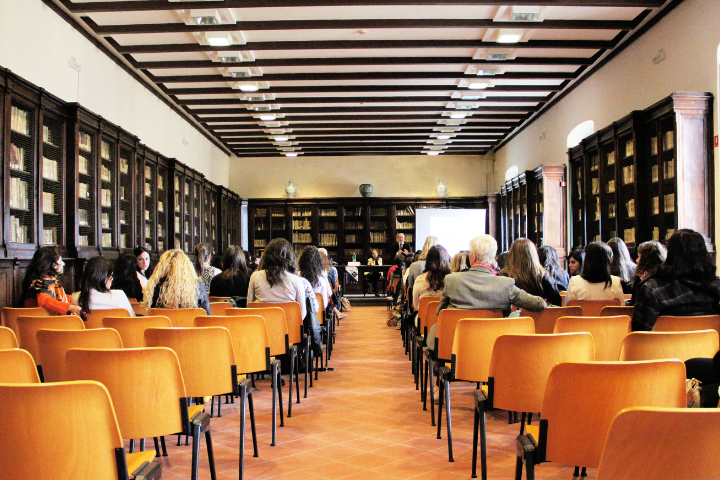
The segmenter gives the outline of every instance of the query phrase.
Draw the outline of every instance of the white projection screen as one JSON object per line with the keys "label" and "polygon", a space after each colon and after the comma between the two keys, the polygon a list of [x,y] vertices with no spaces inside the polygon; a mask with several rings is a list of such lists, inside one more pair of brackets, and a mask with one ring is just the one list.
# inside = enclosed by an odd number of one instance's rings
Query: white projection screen
{"label": "white projection screen", "polygon": [[475,237],[486,233],[486,209],[416,209],[416,227],[414,249],[420,250],[428,236],[435,236],[439,238],[441,245],[445,247],[451,257],[459,252],[468,250],[470,240]]}

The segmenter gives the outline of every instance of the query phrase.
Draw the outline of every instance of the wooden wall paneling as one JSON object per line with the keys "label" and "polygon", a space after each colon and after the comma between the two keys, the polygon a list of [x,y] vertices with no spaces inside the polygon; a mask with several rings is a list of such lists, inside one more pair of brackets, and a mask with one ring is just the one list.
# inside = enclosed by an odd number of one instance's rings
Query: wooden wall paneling
{"label": "wooden wall paneling", "polygon": [[[0,69],[0,165],[6,165],[8,157],[8,152],[9,146],[7,140],[6,127],[7,123],[5,120],[7,118],[8,105],[6,104],[7,92],[7,71]],[[6,235],[9,215],[5,213],[9,208],[6,194],[5,169],[3,168],[0,175],[3,181],[0,181],[0,196],[3,200],[0,206],[0,236],[0,243],[2,247],[0,250],[0,257],[5,257],[7,241]]]}
{"label": "wooden wall paneling", "polygon": [[14,265],[14,259],[2,259],[0,262],[0,308],[5,307],[11,307],[16,305],[15,295],[19,296],[19,291],[16,295]]}

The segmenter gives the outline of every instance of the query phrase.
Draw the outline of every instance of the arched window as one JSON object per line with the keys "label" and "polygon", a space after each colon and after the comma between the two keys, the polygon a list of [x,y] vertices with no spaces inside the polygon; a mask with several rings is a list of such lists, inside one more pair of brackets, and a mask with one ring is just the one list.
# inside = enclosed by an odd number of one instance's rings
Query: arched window
{"label": "arched window", "polygon": [[518,175],[519,171],[518,166],[514,165],[507,169],[507,170],[505,174],[505,181],[506,181],[510,180]]}
{"label": "arched window", "polygon": [[573,129],[570,133],[567,138],[567,149],[571,148],[577,145],[586,137],[590,135],[595,132],[594,125],[594,121],[589,120],[580,124]]}

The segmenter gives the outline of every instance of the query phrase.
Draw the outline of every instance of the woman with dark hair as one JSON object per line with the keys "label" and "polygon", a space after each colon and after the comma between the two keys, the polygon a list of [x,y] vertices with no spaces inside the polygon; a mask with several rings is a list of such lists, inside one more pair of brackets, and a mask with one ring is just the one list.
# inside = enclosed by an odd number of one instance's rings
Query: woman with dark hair
{"label": "woman with dark hair", "polygon": [[301,278],[295,274],[295,254],[291,244],[283,238],[278,238],[273,240],[267,245],[258,268],[250,277],[247,295],[247,302],[253,302],[282,303],[296,301],[300,305],[303,318],[307,315],[305,300],[306,296],[305,287]]}
{"label": "woman with dark hair", "polygon": [[248,272],[249,276],[250,275],[256,270],[258,266],[257,263],[257,259],[248,251],[244,251],[245,259]]}
{"label": "woman with dark hair", "polygon": [[139,246],[132,251],[136,258],[137,262],[136,270],[139,274],[139,279],[144,290],[148,281],[153,272],[154,268],[155,267],[150,265],[151,258],[150,256],[150,252],[147,248]]}
{"label": "woman with dark hair", "polygon": [[79,315],[81,311],[80,307],[72,304],[57,277],[63,273],[64,263],[58,251],[52,247],[43,247],[36,250],[28,266],[22,284],[21,304],[25,307],[43,307],[50,311],[60,315]]}
{"label": "woman with dark hair", "polygon": [[690,316],[716,314],[720,313],[720,283],[715,272],[715,267],[709,254],[703,236],[693,230],[682,229],[675,232],[668,241],[666,261],[651,278],[646,281],[639,290],[633,314],[632,331],[651,331],[659,315]]}
{"label": "woman with dark hair", "polygon": [[392,277],[397,276],[402,277],[403,271],[405,269],[406,261],[406,257],[400,255],[396,255],[393,260],[393,264],[388,271],[387,278],[387,292],[388,296],[393,295],[392,288]]}
{"label": "woman with dark hair", "polygon": [[323,300],[323,304],[316,307],[326,309],[332,292],[329,284],[324,274],[324,270],[321,255],[317,248],[313,246],[308,246],[303,249],[298,260],[298,264],[299,276],[306,280],[310,286],[313,293],[321,293]]}
{"label": "woman with dark hair", "polygon": [[538,256],[540,263],[554,281],[557,287],[558,291],[563,291],[567,290],[570,277],[560,266],[557,250],[551,246],[543,246],[538,249]]}
{"label": "woman with dark hair", "polygon": [[574,247],[570,252],[568,256],[568,265],[569,275],[571,278],[577,275],[581,274],[585,257],[585,250],[581,247]]}
{"label": "woman with dark hair", "polygon": [[637,261],[637,267],[632,279],[632,298],[627,305],[634,305],[640,288],[646,280],[653,276],[666,260],[667,251],[663,245],[657,241],[648,241],[640,244],[637,249],[638,256]]}
{"label": "woman with dark hair", "polygon": [[117,308],[121,308],[127,310],[131,316],[135,316],[132,308],[125,293],[122,290],[110,288],[113,281],[112,266],[112,262],[108,259],[101,256],[90,258],[87,263],[83,272],[81,283],[81,288],[78,300],[79,305],[83,312],[89,313],[95,310],[103,310]]}
{"label": "woman with dark hair", "polygon": [[420,298],[426,296],[440,296],[444,287],[444,279],[451,271],[451,259],[446,249],[440,245],[435,245],[430,248],[427,253],[424,272],[416,278],[413,288],[413,308],[416,312],[419,308]]}
{"label": "woman with dark hair", "polygon": [[213,278],[221,273],[221,270],[211,265],[212,248],[209,243],[201,243],[195,246],[195,256],[196,254],[195,266],[197,275],[202,279],[205,285],[206,291],[208,294],[210,291],[210,285]]}
{"label": "woman with dark hair", "polygon": [[550,304],[562,306],[562,299],[554,281],[541,265],[535,245],[531,240],[524,238],[519,238],[513,242],[509,250],[507,270],[509,277],[514,279],[517,287],[532,295],[538,296],[546,300]]}
{"label": "woman with dark hair", "polygon": [[618,299],[620,305],[625,305],[625,300],[620,280],[617,276],[611,275],[609,270],[612,259],[612,251],[608,245],[602,242],[592,242],[587,246],[581,274],[571,277],[565,299],[566,305],[569,300],[605,300]]}
{"label": "woman with dark hair", "polygon": [[123,291],[128,299],[132,298],[139,302],[143,302],[143,289],[139,277],[142,275],[136,270],[137,260],[133,255],[125,254],[121,254],[116,261],[112,276],[113,278],[111,288]]}
{"label": "woman with dark hair", "polygon": [[223,271],[211,279],[209,296],[230,297],[243,297],[247,296],[249,276],[246,264],[244,251],[239,247],[231,244],[226,250],[223,257]]}
{"label": "woman with dark hair", "polygon": [[621,239],[616,237],[608,241],[608,244],[612,250],[613,258],[610,268],[611,274],[620,278],[624,293],[628,294],[632,292],[632,279],[636,269],[636,264],[633,262],[625,242]]}

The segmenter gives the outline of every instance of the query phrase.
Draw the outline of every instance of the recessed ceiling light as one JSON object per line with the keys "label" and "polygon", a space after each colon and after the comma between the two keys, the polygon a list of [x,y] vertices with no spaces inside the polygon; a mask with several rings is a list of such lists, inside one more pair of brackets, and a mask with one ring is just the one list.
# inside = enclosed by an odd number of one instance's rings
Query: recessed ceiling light
{"label": "recessed ceiling light", "polygon": [[215,25],[219,25],[220,23],[216,17],[214,16],[200,16],[196,17],[192,17],[196,25],[200,26]]}
{"label": "recessed ceiling light", "polygon": [[473,105],[463,104],[456,104],[455,108],[459,110],[471,110],[473,109]]}
{"label": "recessed ceiling light", "polygon": [[297,153],[293,152],[288,152],[284,154],[286,155],[284,156],[289,157],[297,157]]}
{"label": "recessed ceiling light", "polygon": [[464,119],[466,115],[465,113],[459,112],[453,112],[452,114],[451,112],[450,118],[455,119]]}
{"label": "recessed ceiling light", "polygon": [[497,39],[497,43],[518,43],[523,36],[523,30],[510,30],[508,29],[504,30],[500,29]]}
{"label": "recessed ceiling light", "polygon": [[500,53],[489,53],[487,56],[487,60],[490,61],[506,61],[508,58],[508,54]]}
{"label": "recessed ceiling light", "polygon": [[540,7],[536,6],[512,6],[512,12],[510,18],[511,21],[522,22],[530,22],[534,21],[538,18],[540,11]]}
{"label": "recessed ceiling light", "polygon": [[263,121],[272,121],[276,119],[276,117],[273,113],[273,115],[261,115],[260,118]]}
{"label": "recessed ceiling light", "polygon": [[451,138],[450,135],[439,135],[438,134],[437,139],[442,140],[446,140]]}
{"label": "recessed ceiling light", "polygon": [[498,70],[496,69],[479,69],[477,73],[478,76],[493,76],[497,74]]}
{"label": "recessed ceiling light", "polygon": [[430,156],[436,156],[440,154],[440,152],[436,151],[426,151],[426,154]]}
{"label": "recessed ceiling light", "polygon": [[277,136],[273,139],[278,142],[286,142],[288,139],[288,137],[286,136]]}
{"label": "recessed ceiling light", "polygon": [[463,100],[467,101],[471,101],[478,100],[482,98],[481,96],[473,95],[464,95],[460,98]]}
{"label": "recessed ceiling light", "polygon": [[468,85],[469,90],[470,89],[485,89],[488,87],[488,83],[486,82],[473,82]]}
{"label": "recessed ceiling light", "polygon": [[258,86],[255,84],[241,84],[239,87],[241,91],[248,92],[254,92],[258,90]]}
{"label": "recessed ceiling light", "polygon": [[219,47],[228,46],[232,45],[232,38],[229,33],[225,32],[209,32],[205,34],[205,38],[208,44],[212,46]]}

